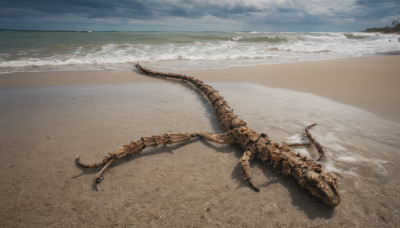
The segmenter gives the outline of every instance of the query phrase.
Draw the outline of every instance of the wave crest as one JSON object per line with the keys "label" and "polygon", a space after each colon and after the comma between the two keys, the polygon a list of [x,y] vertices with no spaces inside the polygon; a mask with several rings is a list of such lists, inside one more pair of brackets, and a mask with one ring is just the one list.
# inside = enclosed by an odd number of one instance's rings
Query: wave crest
{"label": "wave crest", "polygon": [[[42,32],[44,33],[25,32],[23,37],[17,32],[6,32],[2,31],[0,35],[2,43],[0,57],[0,73],[19,71],[38,71],[52,69],[58,70],[73,69],[96,69],[124,67],[137,61],[152,63],[156,64],[161,60],[166,67],[197,69],[210,68],[222,68],[237,65],[251,65],[306,61],[350,57],[374,54],[380,52],[400,50],[400,42],[392,42],[398,39],[398,35],[389,34],[339,33],[283,33],[239,32],[235,33],[213,32],[126,32],[60,33]],[[25,33],[32,33],[30,37]]]}

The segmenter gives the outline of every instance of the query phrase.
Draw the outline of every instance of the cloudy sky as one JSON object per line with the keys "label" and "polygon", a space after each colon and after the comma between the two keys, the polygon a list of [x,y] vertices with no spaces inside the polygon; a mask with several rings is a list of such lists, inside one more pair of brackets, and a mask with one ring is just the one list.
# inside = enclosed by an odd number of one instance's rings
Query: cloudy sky
{"label": "cloudy sky", "polygon": [[390,25],[392,21],[400,17],[400,0],[0,0],[0,29],[70,30],[123,30],[134,31],[139,30],[152,31],[156,30],[183,31],[359,31],[369,27],[378,27]]}

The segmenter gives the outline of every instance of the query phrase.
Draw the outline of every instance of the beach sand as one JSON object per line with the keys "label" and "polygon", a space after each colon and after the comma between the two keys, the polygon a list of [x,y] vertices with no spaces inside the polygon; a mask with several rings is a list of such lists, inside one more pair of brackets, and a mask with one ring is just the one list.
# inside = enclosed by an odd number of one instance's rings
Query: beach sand
{"label": "beach sand", "polygon": [[[320,124],[311,131],[326,149],[327,158],[321,162],[324,170],[334,172],[338,177],[342,203],[335,208],[328,208],[302,190],[292,178],[280,175],[270,166],[254,160],[251,170],[254,182],[262,189],[257,194],[245,184],[239,162],[243,151],[235,146],[220,145],[197,139],[181,144],[145,150],[140,156],[119,161],[106,172],[99,192],[93,190],[93,181],[98,170],[83,170],[73,163],[78,154],[84,162],[98,162],[109,152],[141,137],[170,132],[191,132],[199,130],[223,132],[211,107],[191,88],[180,83],[146,77],[134,71],[119,71],[115,70],[1,74],[0,79],[0,175],[0,227],[37,227],[50,226],[85,227],[89,226],[152,227],[182,226],[197,227],[358,227],[398,227],[400,223],[400,166],[400,102],[399,98],[400,74],[400,56],[371,57],[211,70],[179,71],[196,77],[209,83],[220,92],[235,111],[255,131],[267,133],[273,141],[297,140],[306,125],[315,122]],[[315,150],[300,148],[298,152],[315,158]]]}

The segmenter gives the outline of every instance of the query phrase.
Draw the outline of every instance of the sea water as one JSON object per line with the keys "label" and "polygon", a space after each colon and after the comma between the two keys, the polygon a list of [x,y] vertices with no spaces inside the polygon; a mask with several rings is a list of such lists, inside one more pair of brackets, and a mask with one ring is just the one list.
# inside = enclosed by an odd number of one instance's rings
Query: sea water
{"label": "sea water", "polygon": [[133,64],[139,61],[145,65],[181,69],[198,69],[225,68],[233,66],[243,66],[320,60],[373,55],[379,53],[400,51],[399,35],[394,34],[366,33],[355,32],[351,33],[332,32],[312,33],[232,32],[84,32],[10,31],[2,30],[0,34],[0,73],[34,71],[77,70],[110,69],[131,69]]}

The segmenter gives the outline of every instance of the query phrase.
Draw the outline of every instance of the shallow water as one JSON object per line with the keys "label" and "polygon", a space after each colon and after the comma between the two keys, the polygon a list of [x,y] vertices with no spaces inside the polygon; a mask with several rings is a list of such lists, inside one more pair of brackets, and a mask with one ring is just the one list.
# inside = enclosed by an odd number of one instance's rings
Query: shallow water
{"label": "shallow water", "polygon": [[[342,104],[310,94],[266,87],[253,84],[217,83],[213,85],[222,92],[237,114],[248,122],[249,126],[255,130],[265,132],[273,139],[277,141],[295,141],[300,138],[304,127],[313,123],[319,123],[316,127],[312,128],[311,132],[326,149],[327,158],[323,163],[325,170],[339,173],[355,175],[363,175],[357,168],[357,164],[364,163],[381,175],[386,175],[387,171],[385,167],[392,157],[400,155],[400,144],[398,140],[400,136],[400,124],[356,107]],[[316,158],[315,150],[310,156]]]}
{"label": "shallow water", "polygon": [[[215,88],[220,91],[238,116],[248,123],[249,127],[258,132],[264,132],[274,141],[300,141],[305,126],[314,123],[319,123],[316,127],[312,128],[311,132],[326,149],[327,158],[322,162],[326,171],[357,176],[362,175],[362,170],[358,169],[358,164],[367,165],[377,174],[386,176],[391,157],[400,155],[400,123],[391,121],[374,114],[355,107],[338,103],[310,94],[281,89],[272,88],[248,83],[209,83]],[[3,131],[8,128],[12,129],[13,119],[20,119],[37,124],[46,124],[46,114],[61,115],[60,124],[80,124],[96,125],[100,119],[104,128],[134,128],[134,132],[140,132],[144,135],[159,134],[166,132],[188,132],[202,130],[217,132],[223,132],[213,110],[191,87],[172,82],[165,83],[142,83],[127,85],[24,88],[12,88],[0,90],[0,106],[8,108],[2,108],[0,112],[0,120]],[[308,148],[299,148],[295,150],[311,159],[317,156],[316,151]],[[81,119],[83,123],[72,123],[68,120]]]}

